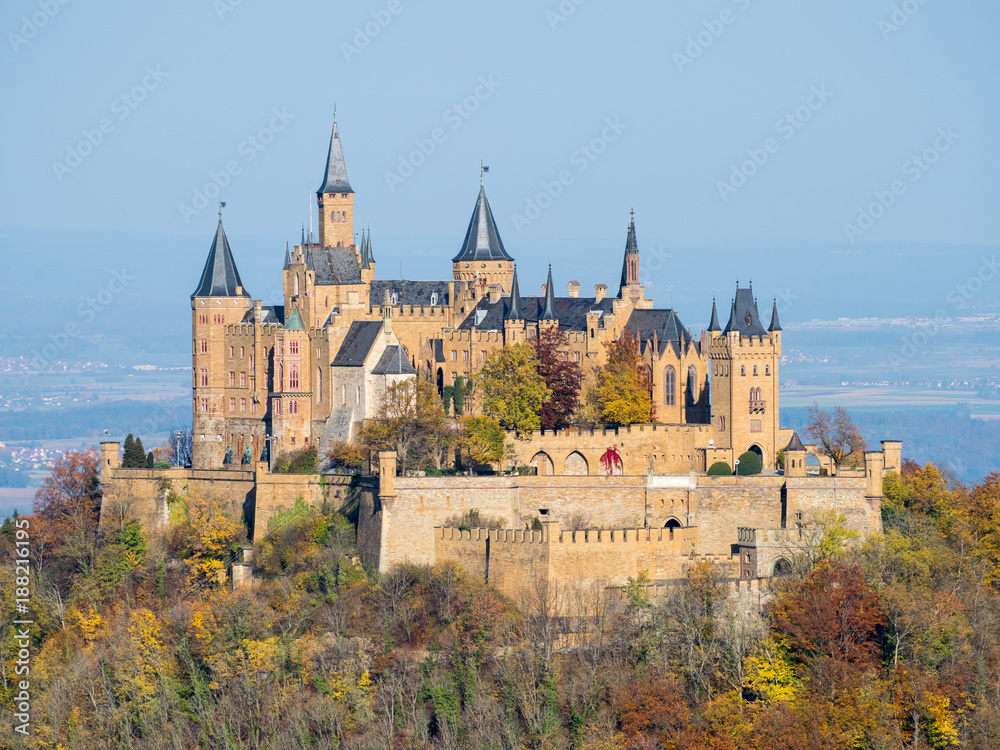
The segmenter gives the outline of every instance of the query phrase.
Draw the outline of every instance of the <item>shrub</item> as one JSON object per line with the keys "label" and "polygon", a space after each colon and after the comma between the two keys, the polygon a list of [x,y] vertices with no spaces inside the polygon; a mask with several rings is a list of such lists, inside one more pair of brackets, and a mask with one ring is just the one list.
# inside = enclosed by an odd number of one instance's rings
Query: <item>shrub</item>
{"label": "shrub", "polygon": [[720,461],[715,463],[709,468],[708,473],[709,476],[715,476],[730,475],[733,473],[732,468],[726,461]]}
{"label": "shrub", "polygon": [[311,447],[299,451],[282,454],[275,462],[275,472],[280,473],[303,474],[312,474],[316,473],[318,468],[317,453],[315,447]]}
{"label": "shrub", "polygon": [[762,471],[762,462],[759,456],[754,451],[747,451],[739,457],[738,474],[742,476],[757,475]]}

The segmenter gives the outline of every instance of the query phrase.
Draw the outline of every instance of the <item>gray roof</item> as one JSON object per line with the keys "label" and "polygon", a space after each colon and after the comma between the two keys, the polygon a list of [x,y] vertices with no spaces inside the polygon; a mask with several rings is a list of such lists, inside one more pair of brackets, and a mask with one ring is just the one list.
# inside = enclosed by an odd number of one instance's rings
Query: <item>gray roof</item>
{"label": "gray roof", "polygon": [[771,331],[780,331],[782,330],[778,316],[778,312],[775,298],[773,306],[771,323],[768,330]]}
{"label": "gray roof", "polygon": [[717,332],[721,331],[721,327],[718,320],[716,304],[716,301],[713,297],[713,304],[711,320],[707,331],[713,332]]}
{"label": "gray roof", "polygon": [[[261,324],[283,324],[284,318],[284,306],[262,306],[261,315]],[[254,323],[254,312],[252,309],[247,311],[242,321],[244,323]]]}
{"label": "gray roof", "polygon": [[513,272],[511,288],[511,293],[508,299],[505,316],[505,320],[522,320],[524,317],[521,309],[522,307],[516,270],[516,266]]}
{"label": "gray roof", "polygon": [[626,325],[625,329],[633,333],[642,345],[653,338],[655,332],[660,352],[671,344],[679,354],[682,347],[693,340],[689,331],[685,328],[674,310],[670,309],[663,310],[633,310]]}
{"label": "gray roof", "polygon": [[787,451],[805,451],[806,449],[802,443],[797,433],[798,432],[793,432],[792,438],[789,443],[785,449]]}
{"label": "gray roof", "polygon": [[237,287],[242,288],[242,283],[220,218],[215,236],[197,289],[192,293],[191,298],[202,297],[247,297],[251,296],[244,290],[237,292]]}
{"label": "gray roof", "polygon": [[542,318],[548,320],[555,319],[555,301],[551,268],[551,263],[549,266],[546,287],[544,307]]}
{"label": "gray roof", "polygon": [[335,118],[332,132],[324,181],[317,194],[332,193],[354,193],[349,182],[337,123]]}
{"label": "gray roof", "polygon": [[481,186],[478,198],[467,232],[462,249],[457,256],[453,258],[453,262],[468,261],[513,261],[512,257],[508,255],[504,248],[485,193],[484,187]]}
{"label": "gray roof", "polygon": [[373,369],[372,373],[378,375],[399,374],[411,374],[415,375],[416,371],[409,360],[405,355],[405,350],[402,346],[392,345],[386,348],[379,361]]}
{"label": "gray roof", "polygon": [[358,284],[362,283],[360,268],[353,248],[309,247],[306,251],[306,267],[315,272],[316,283],[324,285],[353,284]]}
{"label": "gray roof", "polygon": [[404,305],[408,306],[431,305],[432,295],[436,294],[436,305],[450,305],[451,301],[448,294],[449,282],[443,281],[379,280],[371,282],[370,299],[373,305],[382,304],[385,292],[389,291],[390,295],[395,294],[395,306]]}
{"label": "gray roof", "polygon": [[731,310],[730,320],[724,332],[738,331],[741,336],[767,336],[768,332],[761,323],[760,316],[751,287],[747,289],[738,288]]}
{"label": "gray roof", "polygon": [[362,366],[382,328],[382,321],[354,321],[351,326],[332,363],[333,367],[358,367]]}
{"label": "gray roof", "polygon": [[372,252],[370,229],[366,232],[368,233],[363,232],[360,252],[361,258],[361,269],[369,269],[371,264],[375,262]]}
{"label": "gray roof", "polygon": [[[559,322],[559,327],[565,330],[586,331],[586,314],[592,310],[611,312],[613,308],[611,298],[604,298],[598,303],[594,297],[555,297],[553,301],[556,318]],[[487,297],[482,297],[458,327],[459,329],[502,330],[508,297],[503,297],[495,303],[491,303]],[[540,297],[521,297],[521,314],[527,323],[537,322],[544,314],[544,299]],[[477,317],[482,314],[480,322],[476,323]]]}

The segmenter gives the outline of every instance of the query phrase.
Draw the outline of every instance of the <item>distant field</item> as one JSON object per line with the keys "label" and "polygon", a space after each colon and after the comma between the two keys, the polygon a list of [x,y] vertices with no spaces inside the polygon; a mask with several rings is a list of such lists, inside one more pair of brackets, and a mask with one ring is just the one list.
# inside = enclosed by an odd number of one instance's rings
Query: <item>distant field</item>
{"label": "distant field", "polygon": [[11,515],[16,507],[20,514],[30,514],[33,499],[37,488],[0,488],[0,518],[5,518]]}
{"label": "distant field", "polygon": [[975,392],[896,387],[806,386],[781,386],[781,406],[786,407],[807,407],[816,403],[825,408],[840,406],[849,409],[888,409],[968,406],[973,418],[995,419],[1000,417],[1000,401],[985,400],[978,398]]}

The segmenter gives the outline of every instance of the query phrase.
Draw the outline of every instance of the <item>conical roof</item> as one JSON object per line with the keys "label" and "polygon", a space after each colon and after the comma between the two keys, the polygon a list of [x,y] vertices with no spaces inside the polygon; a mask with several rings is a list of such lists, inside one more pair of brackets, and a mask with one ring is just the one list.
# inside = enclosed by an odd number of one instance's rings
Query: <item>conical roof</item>
{"label": "conical roof", "polygon": [[349,183],[344,156],[337,123],[335,118],[332,132],[324,180],[317,194],[332,193],[354,193]]}
{"label": "conical roof", "polygon": [[521,320],[524,318],[522,310],[522,305],[515,266],[513,273],[511,293],[505,316],[505,320]]}
{"label": "conical roof", "polygon": [[482,185],[479,194],[461,251],[458,255],[453,258],[453,262],[474,261],[513,261],[512,257],[507,254],[502,242],[485,193],[485,189]]}
{"label": "conical roof", "polygon": [[719,323],[717,313],[716,302],[713,297],[713,305],[710,324],[708,328],[708,332],[717,332],[721,331],[721,327]]}
{"label": "conical roof", "polygon": [[304,323],[300,315],[298,308],[293,308],[292,312],[285,322],[283,327],[287,330],[293,330],[300,331],[305,330]]}
{"label": "conical roof", "polygon": [[792,438],[789,443],[785,449],[787,451],[805,451],[806,449],[798,436],[797,432],[793,432]]}
{"label": "conical roof", "polygon": [[556,319],[555,308],[555,302],[553,284],[551,269],[551,265],[549,265],[544,302],[544,310],[542,315],[542,319],[547,320],[552,320]]}
{"label": "conical roof", "polygon": [[284,262],[283,270],[288,270],[290,266],[290,255],[288,245],[286,241],[286,250]]}
{"label": "conical roof", "polygon": [[773,332],[782,330],[778,316],[778,312],[775,298],[772,313],[772,319],[769,327],[769,331]]}
{"label": "conical roof", "polygon": [[197,289],[192,293],[191,297],[247,297],[251,296],[242,288],[242,283],[220,218],[215,236]]}

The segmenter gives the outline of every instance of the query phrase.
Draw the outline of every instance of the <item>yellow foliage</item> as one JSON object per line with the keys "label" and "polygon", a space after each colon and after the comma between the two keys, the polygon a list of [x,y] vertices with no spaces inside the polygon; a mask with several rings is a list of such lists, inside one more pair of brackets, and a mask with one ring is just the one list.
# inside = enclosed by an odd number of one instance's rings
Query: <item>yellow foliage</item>
{"label": "yellow foliage", "polygon": [[256,684],[265,681],[275,669],[278,655],[278,637],[273,637],[263,641],[253,640],[243,640],[239,648],[232,652],[219,654],[209,658],[208,662],[213,674],[213,680],[208,687],[214,690],[220,689],[224,683],[234,679],[241,679]]}
{"label": "yellow foliage", "polygon": [[102,622],[101,616],[91,607],[88,613],[83,613],[74,608],[71,612],[71,618],[75,619],[78,627],[85,642],[89,644],[96,638],[100,629]]}
{"label": "yellow foliage", "polygon": [[796,673],[793,663],[787,649],[768,638],[762,642],[756,653],[745,658],[744,665],[747,686],[766,703],[792,700],[799,694],[802,684]]}

